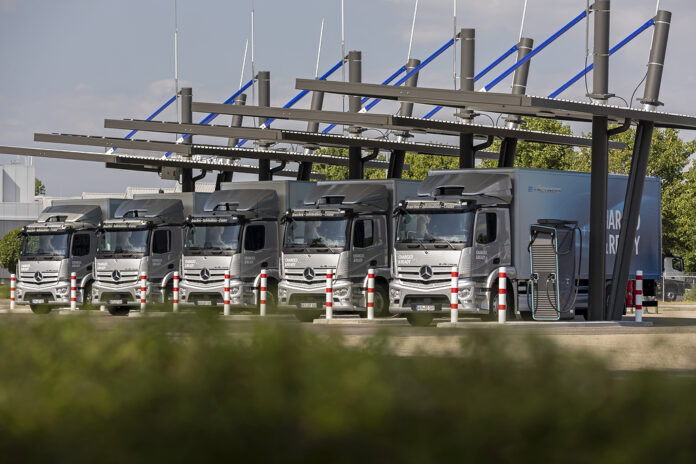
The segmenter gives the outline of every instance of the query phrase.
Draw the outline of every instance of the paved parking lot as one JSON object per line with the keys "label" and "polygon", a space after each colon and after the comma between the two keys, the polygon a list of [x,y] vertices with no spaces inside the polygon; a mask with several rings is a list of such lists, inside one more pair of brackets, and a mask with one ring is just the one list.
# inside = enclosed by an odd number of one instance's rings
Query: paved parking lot
{"label": "paved parking lot", "polygon": [[[481,322],[476,319],[461,319],[469,322],[462,328],[438,328],[434,325],[424,328],[410,327],[404,318],[372,323],[346,323],[338,325],[301,324],[291,316],[270,316],[266,321],[273,323],[291,324],[316,333],[339,333],[347,345],[360,346],[377,334],[385,335],[390,348],[395,354],[408,356],[419,355],[456,355],[462,351],[462,342],[476,330],[495,331],[501,342],[514,351],[517,343],[531,333],[555,342],[559,349],[589,353],[603,360],[614,370],[657,369],[674,371],[678,373],[696,371],[696,304],[673,304],[660,306],[659,315],[653,311],[644,315],[644,321],[651,322],[653,326],[634,326],[614,325],[590,326],[581,323],[577,325],[549,323],[542,325],[519,323],[501,327],[496,323]],[[128,317],[112,317],[104,313],[91,313],[91,319],[97,328],[105,330],[124,324],[136,324],[144,318],[138,313]],[[222,317],[230,336],[242,336],[249,333],[250,323],[260,318],[249,315]],[[9,301],[0,299],[0,324],[7,318],[40,318],[24,308],[8,315]],[[48,317],[70,317],[69,310],[49,315]],[[167,316],[169,313],[149,313],[145,317]],[[634,318],[630,313],[623,319],[630,322]]]}

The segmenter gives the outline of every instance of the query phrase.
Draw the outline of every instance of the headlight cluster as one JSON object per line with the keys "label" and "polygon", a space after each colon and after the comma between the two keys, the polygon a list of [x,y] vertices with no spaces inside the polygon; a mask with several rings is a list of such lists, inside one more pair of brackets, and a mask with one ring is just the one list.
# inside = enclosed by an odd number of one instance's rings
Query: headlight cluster
{"label": "headlight cluster", "polygon": [[459,289],[458,295],[459,299],[465,300],[468,299],[471,295],[471,289],[468,287],[463,288]]}
{"label": "headlight cluster", "polygon": [[390,297],[393,299],[399,298],[400,294],[400,292],[398,289],[394,288],[390,288]]}
{"label": "headlight cluster", "polygon": [[288,294],[288,293],[287,289],[283,288],[279,288],[278,291],[278,293],[279,297],[284,298],[286,298]]}
{"label": "headlight cluster", "polygon": [[234,287],[230,287],[230,294],[231,296],[235,296],[239,294],[240,292],[240,287],[236,286]]}
{"label": "headlight cluster", "polygon": [[349,294],[349,288],[337,288],[339,289],[334,289],[333,292],[334,296],[338,297],[339,298],[344,298],[348,296]]}
{"label": "headlight cluster", "polygon": [[59,287],[57,288],[56,289],[56,294],[59,295],[67,295],[68,291],[68,287]]}

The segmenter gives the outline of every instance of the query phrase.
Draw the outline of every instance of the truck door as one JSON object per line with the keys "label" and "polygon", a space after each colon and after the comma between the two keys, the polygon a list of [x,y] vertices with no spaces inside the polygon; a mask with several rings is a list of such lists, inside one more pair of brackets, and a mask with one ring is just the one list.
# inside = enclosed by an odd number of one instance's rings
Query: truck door
{"label": "truck door", "polygon": [[[374,216],[372,217],[362,217],[353,221],[352,236],[352,248],[350,268],[350,277],[362,279],[367,275],[369,267],[387,267],[388,244],[386,237],[386,218],[382,216]],[[371,261],[376,261],[376,266],[371,266]]]}
{"label": "truck door", "polygon": [[173,250],[173,231],[169,228],[162,228],[154,231],[152,241],[150,266],[148,280],[162,279],[169,271],[174,271],[176,266]]}
{"label": "truck door", "polygon": [[78,280],[82,279],[86,274],[91,273],[92,269],[92,259],[93,255],[92,250],[94,247],[93,241],[90,232],[77,232],[72,235],[71,254],[70,252],[71,262],[69,272],[75,272]]}
{"label": "truck door", "polygon": [[473,251],[474,253],[472,271],[472,275],[481,276],[486,276],[495,268],[504,265],[510,265],[510,228],[508,210],[504,209],[482,209],[477,212],[475,222],[473,240]]}
{"label": "truck door", "polygon": [[250,278],[256,277],[260,272],[265,262],[268,268],[276,266],[277,260],[277,240],[270,236],[273,232],[273,227],[265,223],[253,223],[245,226],[244,231],[244,236],[242,254],[242,277]]}

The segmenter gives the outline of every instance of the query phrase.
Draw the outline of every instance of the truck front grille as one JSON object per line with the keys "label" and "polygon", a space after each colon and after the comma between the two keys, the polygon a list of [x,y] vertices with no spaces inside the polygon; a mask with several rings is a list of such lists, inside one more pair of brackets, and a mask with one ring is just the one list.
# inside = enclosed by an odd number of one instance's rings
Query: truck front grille
{"label": "truck front grille", "polygon": [[36,279],[37,271],[30,271],[28,272],[20,272],[19,278],[21,282],[40,284],[47,284],[54,283],[58,281],[58,271],[41,271],[40,273],[41,275],[39,280]]}
{"label": "truck front grille", "polygon": [[137,271],[119,271],[119,280],[114,279],[114,271],[97,271],[97,280],[101,282],[109,283],[114,284],[133,284],[139,280],[139,276]]}
{"label": "truck front grille", "polygon": [[421,276],[421,268],[424,266],[397,266],[398,276],[402,281],[423,284],[442,284],[451,281],[451,266],[430,266],[432,273],[432,277],[425,279]]}
{"label": "truck front grille", "polygon": [[203,267],[198,269],[188,269],[184,271],[184,277],[187,281],[194,282],[200,284],[204,284],[223,283],[226,271],[225,269],[208,269],[207,279],[203,279],[202,275]]}

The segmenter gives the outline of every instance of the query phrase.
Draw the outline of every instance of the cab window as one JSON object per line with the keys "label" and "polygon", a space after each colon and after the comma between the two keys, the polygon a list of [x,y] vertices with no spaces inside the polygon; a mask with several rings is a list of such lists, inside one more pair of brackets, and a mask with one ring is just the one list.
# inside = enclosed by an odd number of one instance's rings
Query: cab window
{"label": "cab window", "polygon": [[363,248],[368,247],[373,245],[374,241],[374,224],[372,219],[367,219],[363,220],[359,220],[355,222],[353,240],[353,244],[355,248]]}
{"label": "cab window", "polygon": [[476,243],[481,244],[486,244],[494,242],[497,237],[497,214],[493,212],[488,212],[486,213],[482,213],[478,215],[475,233]]}
{"label": "cab window", "polygon": [[244,245],[244,249],[247,251],[257,251],[263,249],[265,246],[265,225],[251,225],[246,227]]}
{"label": "cab window", "polygon": [[153,237],[153,243],[152,250],[154,254],[161,254],[169,252],[171,249],[171,230],[155,230]]}
{"label": "cab window", "polygon": [[88,255],[90,251],[90,234],[76,234],[73,236],[71,254],[75,257],[80,257]]}

